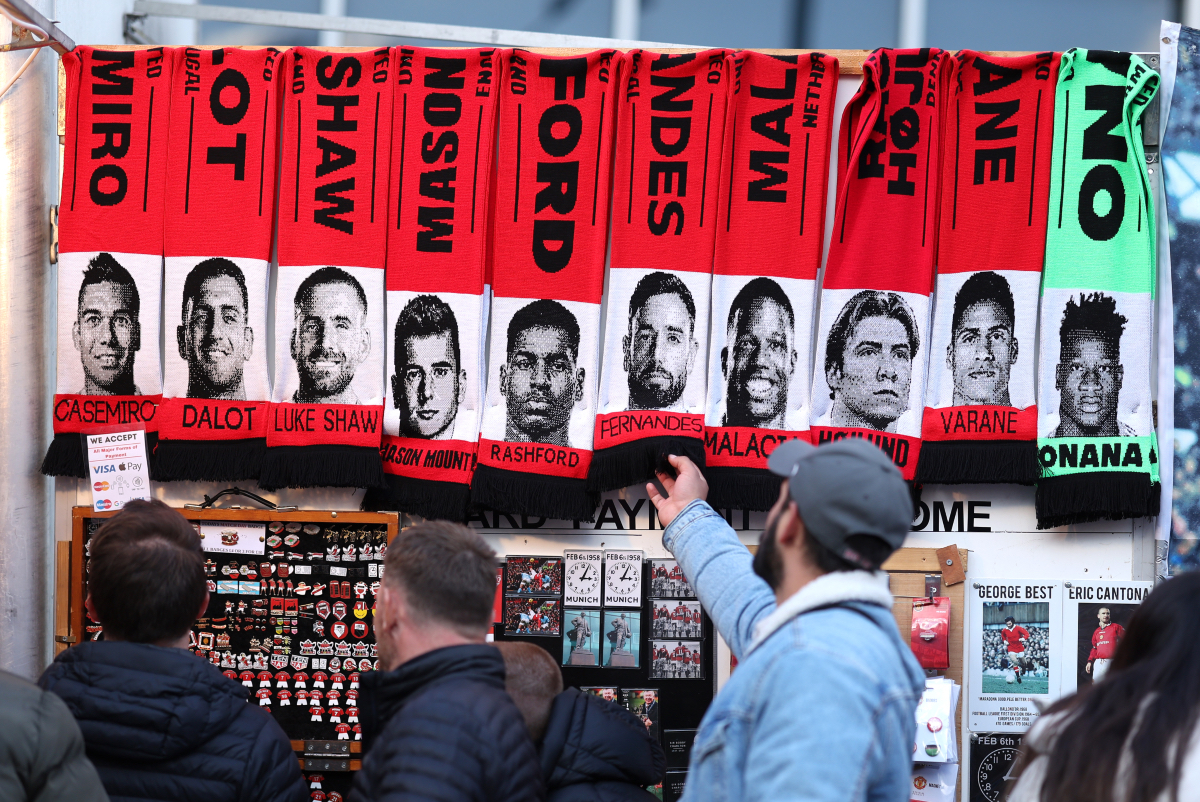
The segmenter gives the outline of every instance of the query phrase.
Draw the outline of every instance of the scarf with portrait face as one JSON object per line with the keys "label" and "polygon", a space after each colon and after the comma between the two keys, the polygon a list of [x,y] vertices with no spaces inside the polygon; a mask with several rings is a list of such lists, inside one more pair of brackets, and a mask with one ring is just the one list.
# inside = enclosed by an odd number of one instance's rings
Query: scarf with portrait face
{"label": "scarf with portrait face", "polygon": [[1156,248],[1154,204],[1142,141],[1142,116],[1157,94],[1159,76],[1134,53],[1073,49],[1062,54],[1057,86],[1045,263],[1042,281],[1038,415],[1038,456],[1042,470],[1035,495],[1039,529],[1089,521],[1157,515],[1159,507],[1159,470],[1151,395],[1151,365]]}
{"label": "scarf with portrait face", "polygon": [[778,495],[779,479],[767,470],[767,458],[776,445],[792,438],[808,439],[811,353],[817,278],[823,244],[830,143],[838,76],[838,60],[820,53],[781,57],[747,51],[731,56],[734,85],[727,115],[713,278],[705,455],[710,504],[717,507],[768,510]]}
{"label": "scarf with portrait face", "polygon": [[601,299],[608,228],[609,182],[616,86],[620,76],[621,55],[609,49],[563,59],[516,50],[507,53],[501,71],[495,192],[491,204],[494,227],[490,349],[486,395],[471,501],[488,508],[549,518],[590,520],[599,501],[587,487],[595,415]]}
{"label": "scarf with portrait face", "polygon": [[160,47],[115,51],[81,45],[62,57],[67,83],[63,179],[59,215],[57,383],[53,406],[54,438],[40,468],[47,475],[87,478],[87,467],[80,433],[100,427],[146,428],[151,471],[158,424],[156,412],[162,389],[159,337],[168,116],[172,68],[172,50]]}
{"label": "scarf with portrait face", "polygon": [[463,521],[467,514],[482,408],[482,360],[486,240],[500,52],[494,48],[443,49],[400,47],[391,65],[394,99],[388,234],[387,299],[387,376],[382,457],[389,490],[369,494],[369,507],[414,513],[429,518]]}
{"label": "scarf with portrait face", "polygon": [[844,111],[839,132],[836,213],[822,291],[813,370],[811,439],[818,444],[848,437],[863,437],[887,452],[906,480],[913,480],[919,456],[925,373],[929,351],[928,322],[936,252],[941,144],[950,59],[943,50],[925,48],[918,50],[877,49],[864,63],[864,83]]}
{"label": "scarf with portrait face", "polygon": [[166,333],[164,397],[158,415],[160,437],[155,459],[161,480],[241,481],[258,479],[265,453],[270,384],[266,347],[268,288],[275,206],[277,130],[283,52],[274,48],[185,48],[174,49],[166,203],[164,314]]}
{"label": "scarf with portrait face", "polygon": [[729,81],[725,50],[665,55],[637,49],[627,53],[619,103],[614,169],[614,216],[599,408],[595,423],[595,450],[588,485],[599,492],[650,480],[667,453],[684,454],[703,466],[704,411],[712,261],[717,223],[717,204]]}
{"label": "scarf with portrait face", "polygon": [[330,52],[302,47],[289,50],[284,65],[278,263],[275,297],[275,378],[267,425],[267,447],[259,482],[264,488],[324,486],[382,488],[385,482],[379,451],[383,432],[384,365],[386,348],[384,314],[388,158],[390,153],[393,85],[389,79],[390,49]]}
{"label": "scarf with portrait face", "polygon": [[954,59],[942,162],[943,169],[936,294],[918,481],[932,483],[1033,483],[1040,473],[1036,458],[1035,340],[1037,302],[1044,254],[1058,53],[1049,52],[1012,57],[997,57],[961,50]]}

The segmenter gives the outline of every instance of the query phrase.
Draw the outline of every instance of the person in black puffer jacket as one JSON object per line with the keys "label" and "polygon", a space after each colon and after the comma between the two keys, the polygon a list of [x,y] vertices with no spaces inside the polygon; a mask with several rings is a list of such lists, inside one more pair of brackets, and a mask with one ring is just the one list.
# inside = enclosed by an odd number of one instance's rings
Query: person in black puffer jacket
{"label": "person in black puffer jacket", "polygon": [[506,685],[540,749],[542,773],[546,783],[548,802],[650,802],[656,798],[643,788],[662,781],[665,769],[665,754],[642,721],[620,705],[572,688],[563,689],[561,671],[553,658],[542,647],[526,642],[500,642],[495,645],[503,655],[507,672]]}
{"label": "person in black puffer jacket", "polygon": [[350,797],[353,802],[420,800],[447,802],[540,802],[545,796],[536,751],[517,708],[505,690],[505,666],[498,651],[484,642],[492,620],[496,579],[494,554],[477,534],[458,524],[435,521],[412,526],[397,536],[387,550],[383,583],[377,597],[375,624],[381,671],[362,674],[359,704],[365,751],[362,770],[355,777]]}
{"label": "person in black puffer jacket", "polygon": [[160,502],[134,501],[99,528],[91,544],[88,595],[84,603],[90,617],[104,626],[104,641],[82,643],[62,653],[39,679],[40,686],[62,698],[80,726],[87,752],[113,802],[304,802],[309,799],[296,757],[284,732],[268,713],[247,703],[246,689],[186,649],[191,626],[204,611],[208,601],[199,536],[184,517]]}

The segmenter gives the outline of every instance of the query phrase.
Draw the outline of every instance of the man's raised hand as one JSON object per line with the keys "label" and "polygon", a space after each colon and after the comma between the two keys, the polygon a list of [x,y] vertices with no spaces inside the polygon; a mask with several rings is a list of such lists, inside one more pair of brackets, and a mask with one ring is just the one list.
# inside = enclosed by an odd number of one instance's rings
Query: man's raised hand
{"label": "man's raised hand", "polygon": [[664,527],[670,524],[679,513],[693,501],[706,499],[708,487],[707,482],[697,466],[686,456],[669,455],[667,459],[678,475],[674,479],[662,472],[655,473],[666,492],[665,498],[653,483],[647,483],[647,492],[658,513],[658,517]]}

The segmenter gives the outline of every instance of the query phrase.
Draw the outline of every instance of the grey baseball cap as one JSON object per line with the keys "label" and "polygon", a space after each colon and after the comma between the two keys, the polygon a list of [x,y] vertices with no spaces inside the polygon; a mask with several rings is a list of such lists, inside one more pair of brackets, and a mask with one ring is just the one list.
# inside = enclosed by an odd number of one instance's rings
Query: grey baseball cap
{"label": "grey baseball cap", "polygon": [[774,473],[788,480],[790,496],[795,502],[806,529],[819,543],[850,562],[865,568],[874,568],[846,540],[856,535],[868,535],[880,539],[893,551],[901,547],[909,531],[914,512],[910,489],[893,463],[878,447],[860,438],[845,438],[819,447],[794,439],[776,447],[768,459],[768,467]]}

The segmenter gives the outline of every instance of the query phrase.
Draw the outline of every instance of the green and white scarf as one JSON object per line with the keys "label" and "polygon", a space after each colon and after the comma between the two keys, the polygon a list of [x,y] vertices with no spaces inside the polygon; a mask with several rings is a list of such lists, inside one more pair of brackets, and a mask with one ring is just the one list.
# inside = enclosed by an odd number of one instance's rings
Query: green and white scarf
{"label": "green and white scarf", "polygon": [[1057,88],[1047,242],[1042,286],[1038,442],[1042,471],[1036,502],[1039,529],[1094,520],[1141,517],[1158,513],[1159,471],[1151,401],[1152,310],[1155,281],[1155,212],[1142,141],[1142,116],[1157,91],[1160,78],[1138,55],[1074,48],[1063,54]]}

